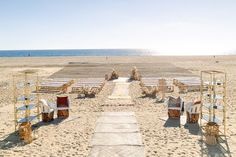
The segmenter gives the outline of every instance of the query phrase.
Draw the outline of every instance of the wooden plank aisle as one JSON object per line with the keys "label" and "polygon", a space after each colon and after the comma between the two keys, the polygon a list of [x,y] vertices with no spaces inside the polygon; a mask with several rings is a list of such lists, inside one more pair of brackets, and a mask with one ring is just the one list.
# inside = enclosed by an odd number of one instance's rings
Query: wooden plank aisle
{"label": "wooden plank aisle", "polygon": [[89,157],[140,157],[144,157],[144,147],[142,143],[142,139],[141,136],[134,113],[132,112],[103,112],[100,117],[97,121],[97,126],[96,124],[95,132],[90,143],[90,145],[92,148]]}
{"label": "wooden plank aisle", "polygon": [[111,106],[128,105],[134,105],[133,101],[132,100],[130,95],[129,94],[129,88],[130,82],[128,82],[128,78],[122,77],[118,79],[113,81],[115,84],[115,86],[112,93],[108,98],[105,103],[104,106]]}

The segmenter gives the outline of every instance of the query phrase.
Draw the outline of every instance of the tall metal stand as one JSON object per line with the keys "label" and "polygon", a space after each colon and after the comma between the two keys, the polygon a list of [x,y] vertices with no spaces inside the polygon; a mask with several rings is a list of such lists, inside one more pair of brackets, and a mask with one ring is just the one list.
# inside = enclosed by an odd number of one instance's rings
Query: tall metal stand
{"label": "tall metal stand", "polygon": [[[201,74],[201,118],[200,123],[203,128],[204,126],[204,121],[207,122],[213,122],[217,123],[220,127],[220,131],[219,129],[221,135],[226,135],[226,111],[227,107],[226,102],[226,80],[227,78],[226,73],[219,71],[209,70],[207,71],[202,71]],[[203,90],[207,88],[208,89],[207,91]]]}
{"label": "tall metal stand", "polygon": [[40,120],[40,116],[39,97],[38,90],[39,80],[37,72],[31,70],[27,70],[15,75],[13,75],[13,93],[14,113],[14,117],[15,131],[17,130],[17,126],[21,123],[26,122],[30,122],[36,119]]}

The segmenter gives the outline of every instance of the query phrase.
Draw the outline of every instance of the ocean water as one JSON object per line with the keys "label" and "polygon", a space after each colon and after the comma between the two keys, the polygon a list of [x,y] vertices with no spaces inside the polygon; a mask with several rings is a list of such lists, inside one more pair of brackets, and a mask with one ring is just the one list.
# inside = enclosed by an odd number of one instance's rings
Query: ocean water
{"label": "ocean water", "polygon": [[0,53],[0,57],[41,57],[46,56],[44,57],[55,56],[134,56],[151,55],[151,53],[149,50],[131,49],[77,49],[79,50],[73,49],[75,50],[1,50]]}

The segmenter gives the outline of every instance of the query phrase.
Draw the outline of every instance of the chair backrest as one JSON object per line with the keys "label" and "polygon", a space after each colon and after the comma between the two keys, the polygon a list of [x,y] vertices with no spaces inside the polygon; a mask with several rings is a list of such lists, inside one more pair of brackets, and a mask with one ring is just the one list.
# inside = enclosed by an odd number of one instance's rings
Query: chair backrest
{"label": "chair backrest", "polygon": [[184,102],[182,98],[178,97],[179,98],[175,98],[170,96],[167,101],[167,104],[168,108],[177,107],[178,108],[182,108],[183,102]]}
{"label": "chair backrest", "polygon": [[[57,105],[53,103],[50,102],[48,102],[48,105],[51,109],[53,109],[53,110],[57,110]],[[68,100],[69,101],[69,100]],[[68,103],[69,103],[69,102]]]}
{"label": "chair backrest", "polygon": [[39,101],[41,104],[43,114],[44,113],[48,113],[52,111],[53,109],[52,108],[45,99],[40,99]]}
{"label": "chair backrest", "polygon": [[187,102],[186,101],[185,106],[186,111],[190,112],[191,108],[191,105],[192,107],[194,103],[192,102]]}
{"label": "chair backrest", "polygon": [[196,105],[192,105],[189,110],[190,114],[195,114],[200,113],[200,108],[201,104],[194,104]]}

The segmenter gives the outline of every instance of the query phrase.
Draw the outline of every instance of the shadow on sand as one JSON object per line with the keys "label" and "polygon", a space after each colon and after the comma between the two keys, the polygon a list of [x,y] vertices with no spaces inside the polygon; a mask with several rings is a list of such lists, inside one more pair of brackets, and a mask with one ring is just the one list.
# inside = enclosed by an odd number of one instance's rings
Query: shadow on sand
{"label": "shadow on sand", "polygon": [[201,152],[202,152],[201,156],[204,157],[204,156],[211,157],[232,157],[230,149],[228,144],[227,139],[225,136],[222,136],[218,138],[218,144],[214,145],[209,145],[204,142],[202,138],[199,142],[201,146]]}
{"label": "shadow on sand", "polygon": [[[227,139],[225,136],[220,136],[218,139],[218,144],[214,145],[209,145],[204,142],[202,132],[200,127],[198,123],[193,124],[187,123],[184,126],[184,128],[189,130],[189,134],[190,133],[193,135],[200,136],[202,137],[200,141],[198,142],[201,147],[201,156],[204,157],[232,157],[230,149],[228,144]],[[174,119],[168,118],[165,122],[164,127],[180,127],[180,119]],[[163,118],[162,120],[164,120]]]}
{"label": "shadow on sand", "polygon": [[[193,124],[187,123],[184,125],[184,128],[189,130],[189,134],[190,133],[194,135],[201,135],[200,128],[199,124],[197,123]],[[165,122],[164,127],[181,127],[181,120],[179,119],[174,119],[168,118]]]}
{"label": "shadow on sand", "polygon": [[21,141],[17,135],[18,133],[18,131],[11,133],[6,136],[8,137],[6,137],[1,141],[0,142],[0,149],[4,150],[5,149],[9,149],[15,147],[24,146],[25,144],[25,143]]}
{"label": "shadow on sand", "polygon": [[143,96],[141,96],[137,97],[142,99],[145,98],[156,99],[158,97],[151,95],[141,95]]}
{"label": "shadow on sand", "polygon": [[201,134],[200,129],[200,127],[198,123],[186,123],[184,126],[184,128],[189,130],[189,134],[190,133],[194,135],[200,135]]}
{"label": "shadow on sand", "polygon": [[[7,135],[6,135],[5,139],[3,136],[4,139],[0,141],[0,149],[6,149],[4,150],[10,149],[14,147],[17,147],[27,145],[21,140],[20,139],[18,135],[18,131],[14,131],[16,132],[13,132]],[[50,122],[43,122],[41,121],[37,123],[32,125],[32,132],[36,131],[38,129],[43,126],[52,125],[57,125],[66,119],[57,118]]]}
{"label": "shadow on sand", "polygon": [[164,127],[180,127],[180,119],[174,119],[168,118],[165,122]]}

